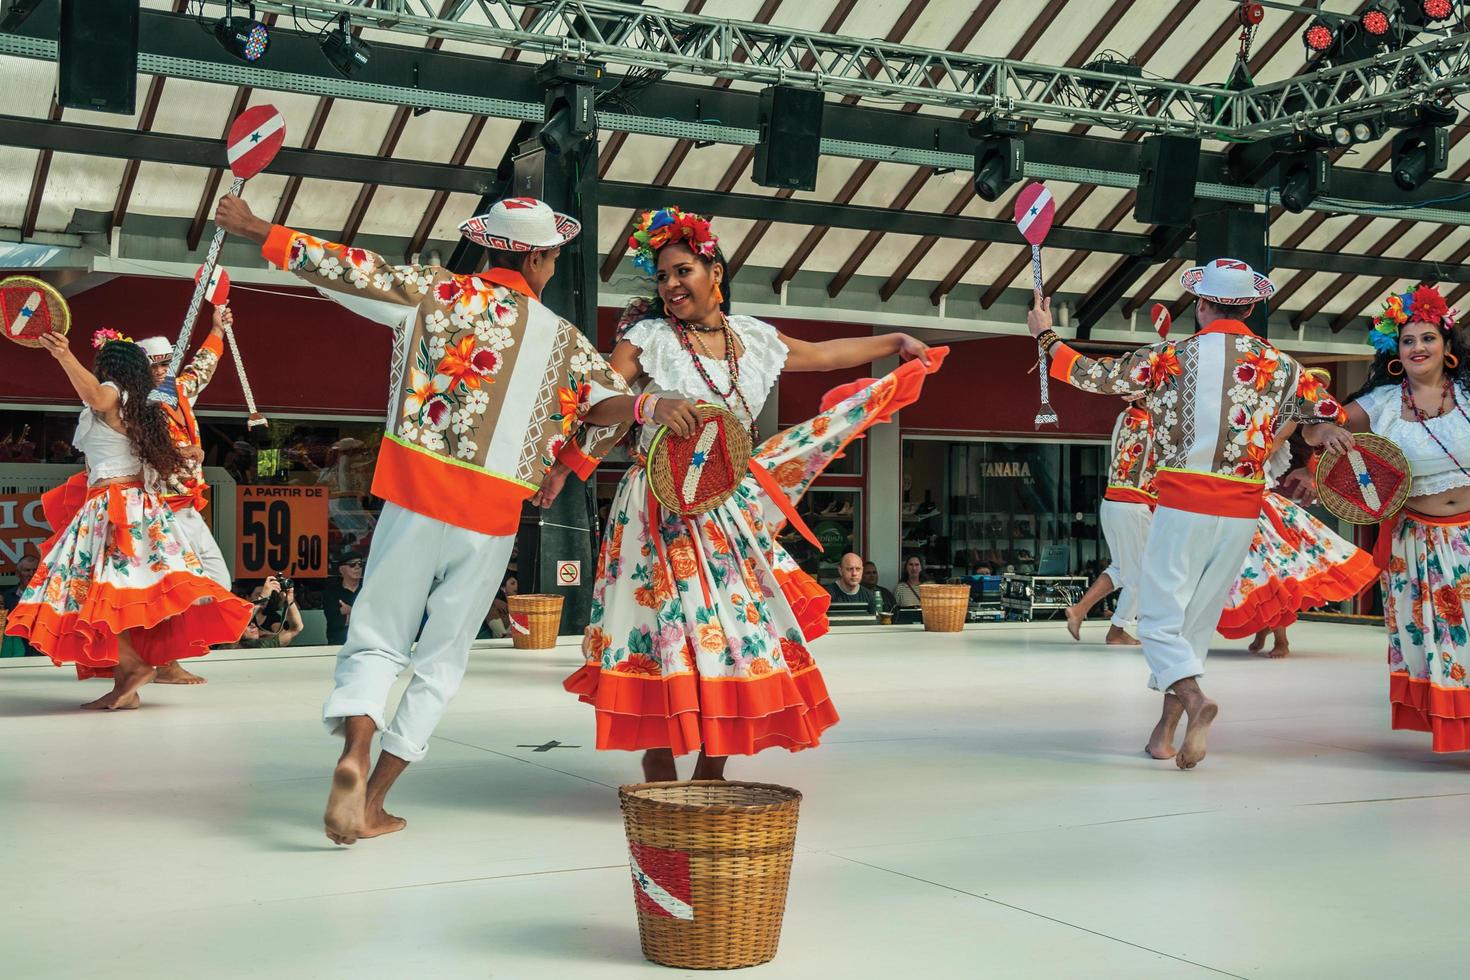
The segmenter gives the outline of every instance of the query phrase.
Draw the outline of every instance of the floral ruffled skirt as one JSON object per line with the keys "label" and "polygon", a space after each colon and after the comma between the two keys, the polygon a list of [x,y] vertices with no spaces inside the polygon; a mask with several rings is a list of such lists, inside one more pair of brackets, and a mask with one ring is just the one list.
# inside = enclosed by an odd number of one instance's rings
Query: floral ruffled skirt
{"label": "floral ruffled skirt", "polygon": [[776,745],[793,751],[814,746],[838,717],[807,644],[826,631],[827,593],[798,568],[776,539],[795,502],[850,442],[918,397],[927,370],[912,361],[882,380],[859,382],[829,393],[820,415],[759,446],[754,461],[764,473],[748,475],[731,498],[710,513],[688,518],[666,512],[653,497],[643,468],[633,467],[618,486],[600,554],[590,624],[584,642],[585,665],[565,681],[565,688],[596,709],[598,749],[642,750],[665,747],[680,755],[702,749],[711,756],[750,755]]}
{"label": "floral ruffled skirt", "polygon": [[1270,491],[1264,497],[1261,517],[1243,570],[1231,590],[1217,630],[1229,639],[1249,637],[1263,630],[1285,627],[1296,621],[1298,613],[1352,597],[1371,585],[1379,573],[1371,555],[1339,536],[1297,504],[1282,495]]}
{"label": "floral ruffled skirt", "polygon": [[131,629],[134,648],[146,662],[155,665],[208,653],[210,645],[237,641],[252,612],[251,604],[231,594],[205,575],[200,561],[177,533],[172,508],[137,484],[86,489],[84,478],[76,479],[46,495],[43,502],[48,522],[62,530],[46,543],[42,563],[6,622],[6,634],[23,637],[58,664],[73,663],[83,668],[110,668],[118,663],[117,635]]}

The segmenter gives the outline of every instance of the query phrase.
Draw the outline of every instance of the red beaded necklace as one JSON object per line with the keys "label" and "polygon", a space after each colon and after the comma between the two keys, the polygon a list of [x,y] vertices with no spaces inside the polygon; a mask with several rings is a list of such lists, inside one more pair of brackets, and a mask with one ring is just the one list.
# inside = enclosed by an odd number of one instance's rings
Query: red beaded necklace
{"label": "red beaded necklace", "polygon": [[[735,411],[730,400],[732,396],[736,398],[747,417],[751,419],[750,428],[753,440],[758,442],[758,430],[753,413],[739,385],[740,375],[739,358],[737,354],[735,336],[727,318],[722,315],[722,322],[718,330],[723,333],[725,341],[725,363],[730,380],[729,391],[722,391],[705,368],[700,353],[695,349],[691,326],[676,318],[671,318],[684,348],[690,355],[697,372],[711,392],[721,400],[727,409]],[[708,329],[700,332],[715,332]],[[700,346],[705,346],[701,337]]]}
{"label": "red beaded necklace", "polygon": [[[1464,475],[1470,475],[1467,470],[1427,424],[1429,416],[1417,406],[1407,379],[1401,383],[1402,398],[1404,403],[1410,410],[1416,420],[1435,443]],[[1444,379],[1439,413],[1434,417],[1441,417],[1447,413],[1446,404],[1450,397],[1452,381],[1447,374]],[[1470,418],[1459,404],[1459,399],[1456,397],[1454,406],[1461,416],[1470,422]]]}

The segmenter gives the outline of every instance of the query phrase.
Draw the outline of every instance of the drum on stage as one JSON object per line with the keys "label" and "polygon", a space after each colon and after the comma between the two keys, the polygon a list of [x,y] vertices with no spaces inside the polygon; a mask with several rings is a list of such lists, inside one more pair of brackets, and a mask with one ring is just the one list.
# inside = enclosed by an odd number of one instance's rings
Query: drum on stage
{"label": "drum on stage", "polygon": [[1327,450],[1321,454],[1315,470],[1316,489],[1323,506],[1336,517],[1354,524],[1379,523],[1397,514],[1408,499],[1412,482],[1410,466],[1402,450],[1390,440],[1372,433],[1357,433],[1355,437],[1356,447],[1350,451]]}
{"label": "drum on stage", "polygon": [[19,275],[0,279],[0,325],[7,338],[23,346],[38,348],[42,346],[39,337],[50,332],[68,333],[71,320],[69,308],[63,296],[50,284],[34,277]]}
{"label": "drum on stage", "polygon": [[701,422],[691,437],[680,437],[664,426],[656,434],[649,449],[646,467],[653,495],[663,507],[684,516],[703,514],[718,507],[732,496],[747,472],[753,449],[750,432],[746,424],[728,410],[710,405],[698,405],[695,410]]}

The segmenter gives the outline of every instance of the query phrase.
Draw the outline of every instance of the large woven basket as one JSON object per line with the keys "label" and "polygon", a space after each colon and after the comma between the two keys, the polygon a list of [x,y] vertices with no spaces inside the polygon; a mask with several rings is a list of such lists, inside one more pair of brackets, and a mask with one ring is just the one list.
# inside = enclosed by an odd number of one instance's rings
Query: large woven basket
{"label": "large woven basket", "polygon": [[563,606],[563,597],[559,595],[541,595],[529,594],[511,596],[508,603],[511,620],[511,631],[514,648],[519,649],[547,649],[555,647],[559,631]]}
{"label": "large woven basket", "polygon": [[970,590],[968,585],[947,585],[927,583],[920,585],[920,600],[925,631],[934,632],[958,632],[963,630],[969,605]]}
{"label": "large woven basket", "polygon": [[801,795],[794,789],[768,784],[719,781],[693,781],[638,784],[620,787],[619,795],[629,847],[642,951],[649,960],[666,966],[688,969],[726,969],[752,966],[769,961],[776,955],[787,895]]}
{"label": "large woven basket", "polygon": [[[1362,472],[1356,472],[1348,455],[1336,450],[1326,450],[1320,455],[1314,474],[1318,496],[1322,506],[1336,517],[1353,524],[1381,523],[1401,511],[1411,493],[1412,475],[1410,465],[1401,448],[1390,440],[1372,433],[1356,433],[1354,437]],[[1372,486],[1378,506],[1370,507],[1365,498],[1363,484]]]}

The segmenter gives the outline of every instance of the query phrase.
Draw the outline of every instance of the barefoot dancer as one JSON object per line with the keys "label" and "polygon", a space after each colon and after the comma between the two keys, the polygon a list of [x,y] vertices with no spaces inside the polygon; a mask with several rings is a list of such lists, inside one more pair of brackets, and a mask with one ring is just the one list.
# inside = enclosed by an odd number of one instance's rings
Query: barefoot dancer
{"label": "barefoot dancer", "polygon": [[1147,409],[1141,406],[1142,395],[1126,396],[1128,405],[1119,416],[1113,431],[1109,483],[1098,514],[1112,562],[1076,604],[1065,610],[1068,628],[1075,641],[1080,639],[1080,628],[1094,605],[1115,590],[1121,590],[1106,638],[1106,644],[1137,646],[1138,642],[1126,629],[1137,622],[1137,592],[1141,563],[1157,498],[1151,424]]}
{"label": "barefoot dancer", "polygon": [[45,544],[43,562],[8,619],[7,634],[23,636],[55,662],[111,671],[114,690],[83,708],[113,710],[139,707],[139,689],[154,679],[156,668],[180,656],[204,656],[211,645],[237,640],[252,613],[250,604],[230,594],[206,575],[203,565],[178,528],[173,511],[144,484],[144,479],[182,474],[186,463],[170,436],[162,407],[147,398],[152,386],[146,354],[132,342],[104,337],[95,361],[95,375],[80,364],[70,350],[66,336],[55,332],[40,339],[62,367],[85,404],[73,443],[86,456],[87,472],[43,497],[47,520],[58,532]]}
{"label": "barefoot dancer", "polygon": [[[774,501],[749,474],[729,500],[698,518],[668,513],[654,498],[643,465],[633,466],[618,487],[599,561],[592,618],[583,647],[588,662],[564,686],[596,709],[597,749],[643,750],[643,773],[650,782],[676,779],[675,757],[698,751],[694,779],[722,779],[728,755],[750,755],[776,745],[793,751],[813,746],[838,718],[806,644],[826,630],[827,593],[797,568],[775,539],[788,513],[829,461],[862,432],[918,397],[925,374],[937,368],[943,355],[902,334],[810,344],[792,339],[753,317],[730,315],[730,276],[707,220],[671,208],[645,214],[636,234],[634,262],[656,278],[658,298],[633,312],[611,363],[641,394],[594,405],[587,419],[607,423],[634,416],[640,421],[637,449],[641,458],[661,424],[687,432],[689,402],[702,401],[725,407],[751,425],[782,371],[836,370],[896,355],[908,362],[884,380],[858,382],[828,396],[835,404],[823,414],[760,445],[755,458],[783,499]],[[553,496],[564,474],[554,471],[543,493]]]}
{"label": "barefoot dancer", "polygon": [[[198,424],[194,416],[193,404],[212,379],[223,353],[224,328],[234,321],[228,306],[214,309],[212,329],[190,363],[177,377],[177,407],[162,403],[171,435],[185,460],[185,469],[163,480],[160,488],[162,500],[174,511],[178,532],[202,563],[206,574],[228,592],[231,586],[231,576],[225,559],[201,513],[207,502],[207,489],[202,466],[203,457]],[[138,340],[138,346],[148,355],[153,383],[157,387],[166,377],[174,346],[165,337],[155,336]],[[207,681],[172,661],[159,666],[154,684],[201,685]],[[110,676],[106,670],[97,671],[78,666],[79,677]]]}
{"label": "barefoot dancer", "polygon": [[[1180,283],[1197,298],[1198,333],[1184,340],[1153,345],[1116,359],[1091,359],[1064,344],[1053,330],[1049,301],[1039,296],[1027,323],[1051,361],[1051,375],[1083,390],[1117,394],[1142,393],[1154,424],[1159,500],[1143,562],[1139,601],[1141,646],[1152,673],[1149,687],[1164,692],[1162,714],[1147,747],[1153,758],[1175,758],[1179,769],[1191,769],[1205,757],[1208,729],[1219,709],[1202,691],[1198,679],[1228,591],[1243,567],[1261,509],[1265,462],[1278,418],[1288,414],[1307,422],[1336,421],[1342,408],[1294,361],[1254,335],[1240,318],[1275,290],[1269,280],[1238,260],[1219,259],[1184,272]],[[1176,756],[1172,736],[1182,713],[1190,718],[1185,737]]]}
{"label": "barefoot dancer", "polygon": [[[1412,478],[1409,500],[1401,515],[1381,526],[1375,556],[1382,573],[1393,729],[1430,732],[1433,752],[1470,751],[1470,574],[1470,348],[1456,325],[1457,315],[1434,287],[1422,286],[1408,294],[1389,296],[1369,336],[1377,353],[1364,386],[1347,406],[1347,425],[1354,431],[1372,431],[1398,444],[1409,461]],[[1307,432],[1307,441],[1316,446],[1341,445],[1349,436],[1320,428]]]}
{"label": "barefoot dancer", "polygon": [[[460,227],[466,236],[490,249],[490,270],[475,276],[458,275],[436,266],[392,265],[374,253],[327,242],[257,219],[240,199],[227,196],[219,204],[216,223],[228,232],[256,241],[270,263],[296,274],[351,310],[397,330],[405,370],[392,381],[388,432],[380,449],[372,492],[385,500],[336,670],[336,685],[322,712],[329,731],[346,735],[324,818],[328,837],[341,845],[403,829],[406,822],[385,812],[384,798],[406,766],[425,757],[430,737],[463,679],[472,643],[510,560],[522,507],[555,459],[564,461],[584,478],[626,430],[581,426],[579,416],[592,393],[627,391],[577,327],[559,318],[536,300],[553,274],[561,246],[580,231],[578,223],[527,197],[505,200]],[[397,676],[407,668],[414,673],[389,723],[384,705]],[[374,733],[382,732],[382,752],[369,778]]]}

